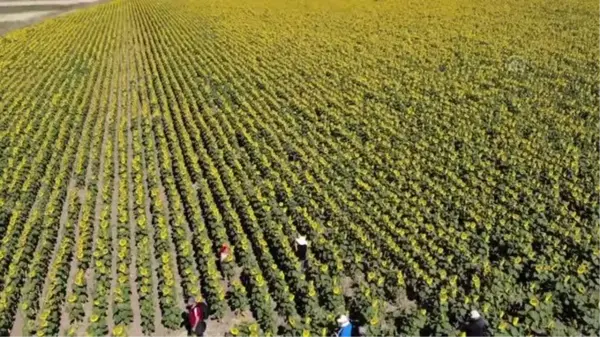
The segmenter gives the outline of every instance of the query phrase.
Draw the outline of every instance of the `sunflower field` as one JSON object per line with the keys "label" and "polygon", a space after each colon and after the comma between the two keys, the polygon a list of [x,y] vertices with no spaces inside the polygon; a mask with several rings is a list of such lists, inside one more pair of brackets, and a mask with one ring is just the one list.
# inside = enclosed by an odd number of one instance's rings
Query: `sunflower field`
{"label": "sunflower field", "polygon": [[[338,314],[348,314],[372,336],[411,335],[459,335],[469,310],[480,310],[495,335],[600,335],[599,114],[599,3],[591,0],[425,0],[110,0],[0,36],[0,335],[177,335],[188,296],[206,299],[211,311],[210,328],[244,315],[248,320],[225,327],[224,334],[239,336],[331,336]],[[305,233],[310,243],[305,268],[294,252],[294,238]],[[221,264],[218,251],[224,242],[233,253]]]}

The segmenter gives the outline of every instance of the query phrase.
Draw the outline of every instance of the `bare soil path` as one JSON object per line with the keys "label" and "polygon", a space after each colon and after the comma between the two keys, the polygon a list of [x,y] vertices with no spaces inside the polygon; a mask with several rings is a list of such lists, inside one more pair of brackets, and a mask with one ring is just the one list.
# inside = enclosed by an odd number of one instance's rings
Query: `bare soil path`
{"label": "bare soil path", "polygon": [[[97,168],[93,167],[93,163],[96,159],[91,157],[97,150],[93,148],[95,144],[95,140],[99,135],[94,131],[90,137],[89,143],[85,149],[89,154],[87,158],[86,171],[83,187],[79,187],[78,194],[81,206],[74,232],[74,237],[73,256],[77,253],[77,246],[80,240],[80,226],[83,216],[83,210],[85,206],[90,187],[94,173]],[[67,281],[66,296],[67,300],[73,291],[73,286],[79,265],[77,258],[74,257],[71,260],[69,275]],[[61,310],[61,315],[59,335],[65,335],[71,324],[67,308],[66,301]],[[107,131],[107,127],[105,122],[106,116],[99,111],[97,111],[95,120],[92,129],[95,130],[96,126],[100,125],[104,127],[100,152],[102,153],[102,148],[106,147],[104,142]],[[94,84],[94,90],[99,87],[104,79],[99,77]],[[95,113],[90,109],[86,112],[89,114]],[[96,105],[94,109],[98,110],[101,108]],[[103,164],[102,158],[100,158],[100,164]],[[98,96],[98,102],[100,96]]]}
{"label": "bare soil path", "polygon": [[[176,298],[180,299],[178,304],[182,311],[182,313],[185,308],[183,297],[183,292],[181,276],[179,272],[179,268],[177,266],[173,266],[173,271],[177,295]],[[169,201],[168,199],[163,185],[161,179],[159,179],[159,197],[164,208],[163,210],[167,223],[170,223]],[[161,324],[156,327],[155,336],[178,336],[182,333],[172,332],[165,328]],[[177,255],[173,241],[171,239],[171,244],[169,245],[171,256],[173,256],[175,262]],[[158,163],[156,143],[155,143],[153,162]],[[172,229],[171,226],[167,226],[169,238],[173,237]],[[153,261],[152,269],[155,270],[159,268],[159,266],[156,260]],[[160,168],[156,166],[156,171],[160,173]],[[147,136],[150,137],[154,137],[154,132]],[[150,201],[148,198],[148,208]],[[154,240],[151,241],[154,245]]]}
{"label": "bare soil path", "polygon": [[[104,187],[104,166],[105,156],[107,149],[107,139],[111,136],[109,132],[111,125],[109,115],[111,114],[105,114],[103,118],[105,118],[104,133],[100,152],[97,189],[98,193],[96,197],[95,211],[92,248],[92,253],[96,248],[96,240],[98,233],[100,216],[103,206],[102,195],[102,191]],[[85,316],[81,325],[80,325],[76,335],[81,336],[86,335],[87,323],[91,314],[92,306],[92,301],[93,291],[95,287],[94,278],[95,273],[93,267],[86,271],[86,279],[88,298],[88,302],[84,305]],[[110,81],[108,89],[106,93],[109,95],[108,102],[108,106],[110,106],[112,99],[112,92],[114,85],[114,81]],[[106,74],[112,74],[111,69],[115,64],[111,64]],[[100,105],[101,113],[106,110],[106,105]],[[94,266],[95,262],[93,255],[89,266]]]}
{"label": "bare soil path", "polygon": [[121,118],[123,118],[122,103],[123,99],[119,74],[123,71],[123,46],[119,46],[118,60],[118,72],[116,76],[117,87],[113,88],[113,92],[116,91],[116,97],[117,101],[116,106],[115,128],[112,135],[114,147],[113,156],[113,190],[111,202],[111,216],[110,227],[112,242],[111,283],[110,281],[109,303],[107,313],[107,323],[110,334],[115,326],[113,318],[115,302],[114,301],[114,295],[117,284],[117,267],[118,261],[117,257],[118,251],[118,213],[119,191],[120,178],[119,171],[120,167],[119,156],[119,131]]}
{"label": "bare soil path", "polygon": [[[152,195],[150,189],[150,178],[148,168],[152,167],[153,171],[159,173],[159,168],[156,153],[157,149],[155,145],[150,148],[143,146],[141,148],[143,183],[145,199],[144,206],[148,225],[148,231],[150,250],[151,265],[153,284],[153,293],[157,295],[154,299],[155,311],[155,318],[154,323],[155,329],[154,336],[168,336],[174,334],[162,325],[162,313],[158,297],[158,278],[157,271],[160,267],[158,261],[160,257],[155,249],[156,245],[155,238],[155,229],[153,225],[154,217],[151,210]],[[153,132],[145,133],[142,124],[142,112],[148,101],[146,87],[147,83],[145,79],[144,69],[139,56],[142,51],[137,49],[143,48],[138,25],[133,30],[137,33],[134,35],[135,43],[133,50],[135,54],[136,82],[137,82],[138,106],[140,111],[136,111],[136,125],[142,144],[148,144],[148,139],[154,140]],[[167,221],[169,221],[168,200],[166,196],[159,176],[158,178],[159,197],[162,202],[163,209],[161,211]],[[181,288],[181,278],[177,266],[173,264],[171,269],[174,274],[176,298],[179,298],[183,292]],[[174,257],[174,262],[176,255],[175,248],[172,239],[171,227],[168,227],[169,243],[168,242],[170,255]]]}
{"label": "bare soil path", "polygon": [[[148,234],[150,245],[150,264],[152,268],[152,283],[153,285],[152,294],[158,294],[158,277],[156,274],[159,267],[158,263],[156,260],[156,252],[154,249],[155,245],[154,238],[154,227],[151,225],[148,226]],[[146,213],[146,219],[148,219],[148,224],[152,224],[153,216],[150,210],[150,191],[148,187],[148,172],[147,168],[149,164],[146,156],[148,155],[145,148],[142,147],[142,166],[144,178],[144,187],[145,201],[144,206]],[[166,328],[162,324],[162,312],[160,309],[160,304],[157,297],[154,299],[154,306],[155,316],[154,320],[155,336],[165,336],[167,332]],[[181,290],[178,285],[181,284],[181,279],[177,270],[177,268],[173,268],[177,285],[178,283],[177,289],[178,293],[181,294]],[[136,122],[140,136],[142,132],[142,125],[141,118],[137,117]],[[172,252],[174,249],[172,246],[171,248]]]}
{"label": "bare soil path", "polygon": [[[75,165],[73,166],[65,200],[61,214],[59,223],[60,227],[57,235],[57,239],[52,254],[50,261],[50,266],[54,263],[65,234],[66,226],[66,222],[68,221],[69,211],[71,207],[76,207],[82,205],[85,201],[86,192],[85,189],[79,188],[77,184]],[[39,301],[40,313],[44,307],[44,302],[49,286],[49,279],[46,279],[44,283]],[[83,128],[84,132],[88,132],[93,133],[93,132],[89,125],[96,122],[96,120],[91,121],[89,110],[87,115],[86,115]],[[77,162],[85,152],[90,150],[83,144],[78,146],[75,162]],[[89,171],[90,157],[86,156],[86,186],[89,179]],[[76,243],[79,233],[79,226],[74,223],[74,244]],[[76,204],[71,205],[69,202],[73,193],[77,194],[79,198]],[[83,207],[79,207],[78,221],[81,217]],[[68,281],[67,290],[69,289],[70,284]],[[71,258],[71,265],[75,259]],[[96,82],[92,84],[95,86]]]}
{"label": "bare soil path", "polygon": [[[174,265],[173,271],[175,282],[175,286],[177,294],[176,298],[179,299],[178,304],[183,313],[186,305],[184,304],[182,282],[179,267]],[[158,179],[159,191],[158,197],[161,201],[164,209],[163,210],[167,223],[170,223],[169,201],[164,187],[162,183],[162,179]],[[165,328],[161,324],[156,326],[155,336],[180,336],[182,330],[173,332]],[[158,165],[157,145],[156,140],[154,141],[153,156],[152,161],[157,164],[155,168],[156,172],[160,175],[160,168]],[[174,257],[174,261],[176,261],[177,254],[172,238],[169,246],[170,254]],[[173,234],[171,226],[166,226],[169,234],[169,238],[173,237]],[[152,269],[155,270],[159,268],[159,266],[156,260],[153,261]],[[144,137],[151,137],[155,139],[154,131],[147,135]],[[145,154],[145,161],[146,165],[150,165],[146,160],[146,152]],[[150,199],[148,199],[147,206],[149,210]],[[152,244],[154,244],[154,240],[152,240]]]}
{"label": "bare soil path", "polygon": [[[146,150],[142,148],[142,162],[144,183],[145,203],[145,211],[147,220],[149,225],[148,228],[148,232],[151,254],[151,264],[153,284],[153,293],[158,295],[158,278],[155,271],[159,268],[155,255],[155,251],[154,228],[152,225],[153,216],[150,210],[150,194],[148,186],[148,178],[147,167],[148,163],[146,157]],[[154,323],[155,327],[155,331],[164,331],[165,329],[162,325],[162,314],[159,302],[157,298],[155,298],[155,319]],[[177,283],[180,284],[180,277],[176,269],[173,268]],[[140,133],[142,132],[141,123],[141,119],[137,117],[137,126]],[[176,290],[181,294],[181,288]]]}
{"label": "bare soil path", "polygon": [[[143,336],[141,324],[141,315],[140,311],[141,307],[139,299],[137,279],[137,259],[136,230],[137,224],[134,213],[134,202],[132,170],[133,155],[132,112],[132,89],[131,85],[132,79],[131,59],[132,55],[128,51],[126,60],[127,82],[127,97],[126,101],[127,107],[127,166],[128,188],[128,207],[130,223],[130,251],[131,255],[130,272],[129,278],[131,290],[131,304],[133,312],[133,320],[129,332],[129,336]],[[129,44],[126,49],[129,51]],[[128,39],[128,44],[131,43]]]}
{"label": "bare soil path", "polygon": [[[81,222],[83,214],[83,210],[87,195],[87,190],[89,181],[91,174],[90,164],[91,160],[88,160],[88,163],[86,171],[85,186],[78,191],[80,204],[82,205],[78,216],[77,224]],[[78,266],[78,260],[75,258],[71,258],[70,267],[65,296],[67,300],[72,293],[74,281]],[[70,322],[69,315],[67,311],[66,301],[62,306],[61,313],[59,335],[65,335],[68,328],[69,330]],[[77,242],[79,242],[80,234],[80,230],[79,226],[75,224],[74,233],[74,238],[73,255],[77,254],[76,253]]]}
{"label": "bare soil path", "polygon": [[14,320],[10,335],[11,337],[16,336],[22,336],[23,334],[24,322],[24,318],[20,309],[18,309],[16,314],[15,316],[15,320]]}
{"label": "bare soil path", "polygon": [[[74,205],[68,204],[73,193],[77,193],[76,183],[76,179],[74,178],[74,174],[73,172],[67,190],[67,194],[64,201],[59,222],[59,229],[57,237],[50,261],[50,266],[53,264],[59,249],[65,233],[65,225],[68,219],[69,208],[76,206]],[[42,292],[39,298],[39,307],[41,312],[44,306],[44,302],[50,283],[47,276],[42,287]],[[50,267],[49,267],[47,272],[50,272]]]}

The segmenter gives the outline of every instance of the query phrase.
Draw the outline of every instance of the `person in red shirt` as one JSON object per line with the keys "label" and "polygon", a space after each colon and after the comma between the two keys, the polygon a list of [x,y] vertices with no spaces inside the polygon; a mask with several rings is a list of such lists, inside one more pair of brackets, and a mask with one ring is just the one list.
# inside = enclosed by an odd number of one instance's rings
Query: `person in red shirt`
{"label": "person in red shirt", "polygon": [[196,336],[203,336],[206,329],[206,324],[205,319],[208,314],[208,310],[206,302],[204,300],[198,303],[194,297],[190,297],[187,304],[188,312],[188,321],[191,332]]}
{"label": "person in red shirt", "polygon": [[221,263],[225,262],[230,253],[230,248],[227,243],[223,243],[219,251],[219,255],[220,261]]}

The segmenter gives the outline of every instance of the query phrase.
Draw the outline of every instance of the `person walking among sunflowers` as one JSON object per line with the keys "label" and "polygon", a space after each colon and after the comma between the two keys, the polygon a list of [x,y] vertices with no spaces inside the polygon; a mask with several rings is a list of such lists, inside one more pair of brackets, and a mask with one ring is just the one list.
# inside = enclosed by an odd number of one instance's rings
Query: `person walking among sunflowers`
{"label": "person walking among sunflowers", "polygon": [[469,315],[469,322],[465,325],[463,329],[467,337],[468,336],[490,336],[489,330],[489,326],[487,322],[480,314],[477,310],[472,310]]}
{"label": "person walking among sunflowers", "polygon": [[208,306],[205,300],[198,301],[193,297],[189,297],[187,302],[188,316],[188,323],[191,334],[198,337],[203,336],[206,329],[206,324],[205,320],[208,315]]}
{"label": "person walking among sunflowers", "polygon": [[302,235],[299,235],[295,240],[295,248],[296,254],[302,265],[303,269],[306,269],[308,248],[309,243],[306,239],[306,236]]}

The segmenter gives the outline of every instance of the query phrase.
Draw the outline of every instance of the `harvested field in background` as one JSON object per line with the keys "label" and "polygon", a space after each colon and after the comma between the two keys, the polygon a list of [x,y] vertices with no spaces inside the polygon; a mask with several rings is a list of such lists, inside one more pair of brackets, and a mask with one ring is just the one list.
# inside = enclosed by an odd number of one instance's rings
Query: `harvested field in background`
{"label": "harvested field in background", "polygon": [[32,20],[41,16],[46,16],[54,12],[52,11],[31,11],[29,12],[25,12],[6,14],[0,14],[0,23],[9,22],[16,22]]}
{"label": "harvested field in background", "polygon": [[5,0],[0,2],[0,36],[10,31],[37,23],[49,18],[63,14],[78,8],[82,8],[104,0]]}

